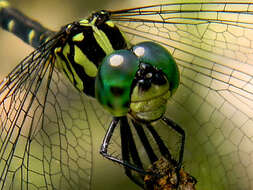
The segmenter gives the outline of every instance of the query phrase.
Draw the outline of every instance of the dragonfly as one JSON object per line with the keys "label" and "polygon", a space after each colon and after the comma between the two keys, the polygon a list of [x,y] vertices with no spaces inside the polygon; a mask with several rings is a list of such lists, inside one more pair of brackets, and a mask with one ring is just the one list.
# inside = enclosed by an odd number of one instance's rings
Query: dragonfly
{"label": "dragonfly", "polygon": [[[198,179],[198,187],[208,189],[250,189],[252,182],[250,170],[252,163],[252,104],[253,100],[252,87],[252,50],[251,46],[252,34],[251,3],[236,3],[211,2],[207,3],[176,3],[153,5],[138,8],[110,11],[110,19],[114,21],[129,41],[130,46],[144,40],[158,43],[167,48],[175,60],[179,68],[180,82],[177,92],[170,98],[163,121],[150,122],[154,125],[158,123],[161,130],[160,136],[165,135],[162,139],[170,146],[175,141],[170,139],[164,131],[175,124],[185,131],[186,137],[185,147],[181,147],[178,163],[182,162],[182,154],[183,150],[185,166],[190,173]],[[51,48],[50,44],[62,38],[58,36],[48,40],[16,67],[17,74],[12,79],[19,80],[19,83],[14,83],[14,93],[19,94],[17,99],[6,90],[1,91],[1,96],[10,98],[13,112],[0,122],[7,122],[2,129],[2,136],[10,139],[3,141],[6,153],[2,153],[1,161],[5,162],[8,169],[0,173],[7,178],[1,181],[4,186],[10,184],[9,189],[26,185],[25,188],[32,187],[52,187],[56,188],[74,186],[88,189],[90,185],[90,177],[92,166],[92,151],[89,118],[92,111],[102,126],[107,130],[112,118],[97,102],[77,92],[61,74],[56,64],[53,69],[49,60],[56,58],[50,53]],[[31,73],[31,69],[46,69],[51,74],[38,75]],[[20,111],[15,127],[11,127],[15,117],[16,109]],[[131,127],[127,126],[125,130],[137,126],[142,127],[132,119]],[[33,183],[33,178],[42,178],[40,185]],[[7,89],[8,80],[4,80],[1,87]],[[125,117],[120,126],[129,125]],[[8,106],[7,98],[3,99],[7,102],[0,104],[4,108]],[[27,83],[30,83],[30,91],[27,90]],[[50,37],[52,31],[46,30]],[[31,127],[21,128],[25,124]],[[72,27],[63,31],[71,31]],[[122,152],[130,147],[122,148]],[[132,165],[125,166],[134,169]],[[35,78],[38,82],[32,83]],[[29,113],[26,109],[34,111]],[[21,100],[31,101],[26,103]],[[4,113],[10,113],[3,109]],[[151,142],[150,138],[145,142]],[[19,180],[14,181],[16,176]],[[117,126],[111,122],[112,126]],[[34,163],[39,163],[35,167]]]}

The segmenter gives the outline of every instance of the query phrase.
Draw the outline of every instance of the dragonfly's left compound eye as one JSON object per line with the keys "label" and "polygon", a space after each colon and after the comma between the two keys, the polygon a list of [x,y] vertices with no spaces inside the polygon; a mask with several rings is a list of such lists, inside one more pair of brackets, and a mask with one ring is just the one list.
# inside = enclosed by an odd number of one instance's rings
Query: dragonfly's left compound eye
{"label": "dragonfly's left compound eye", "polygon": [[104,59],[100,66],[96,80],[95,85],[95,94],[98,101],[110,112],[115,116],[122,116],[127,114],[129,108],[131,88],[132,80],[133,82],[137,69],[138,71],[139,60],[131,51],[127,50],[119,50],[114,52],[106,57]]}

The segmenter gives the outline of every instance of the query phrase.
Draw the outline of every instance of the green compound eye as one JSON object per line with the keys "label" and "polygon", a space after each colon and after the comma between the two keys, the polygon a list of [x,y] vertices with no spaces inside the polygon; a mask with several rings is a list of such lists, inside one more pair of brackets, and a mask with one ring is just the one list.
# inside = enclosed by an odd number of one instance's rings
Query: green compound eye
{"label": "green compound eye", "polygon": [[104,58],[104,59],[99,68],[95,84],[95,95],[97,99],[105,109],[106,109],[113,115],[118,117],[126,115],[130,111],[134,117],[143,120],[155,120],[160,118],[164,113],[166,109],[166,103],[168,99],[178,87],[179,81],[179,72],[175,61],[170,53],[163,47],[152,42],[144,42],[133,46],[132,51],[126,50],[120,50],[116,51]]}
{"label": "green compound eye", "polygon": [[160,45],[152,42],[143,42],[133,46],[132,50],[137,57],[138,57],[140,62],[147,63],[161,70],[165,75],[170,85],[170,90],[173,94],[176,90],[179,84],[180,78],[180,77],[177,65],[171,54],[169,53],[167,49],[166,49]]}
{"label": "green compound eye", "polygon": [[129,50],[118,50],[109,55],[105,57],[100,66],[98,72],[95,83],[95,95],[97,99],[112,115],[117,116],[121,116],[126,115],[129,109],[131,86],[133,80],[138,69],[139,62],[137,57]]}

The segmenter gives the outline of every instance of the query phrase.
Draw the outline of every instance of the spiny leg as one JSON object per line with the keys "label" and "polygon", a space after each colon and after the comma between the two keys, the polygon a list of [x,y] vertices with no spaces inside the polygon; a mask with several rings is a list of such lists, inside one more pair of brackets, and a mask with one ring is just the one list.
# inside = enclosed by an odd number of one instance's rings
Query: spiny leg
{"label": "spiny leg", "polygon": [[[123,117],[120,121],[120,127],[121,143],[122,155],[122,159],[127,162],[130,163],[130,159],[131,157],[135,165],[141,169],[143,169],[143,165],[139,156],[139,154],[136,147],[130,127],[128,121],[126,117]],[[126,175],[135,183],[138,185],[143,187],[143,183],[142,183],[133,176],[132,170],[127,167],[124,167]]]}
{"label": "spiny leg", "polygon": [[151,164],[158,160],[158,158],[155,154],[144,131],[142,125],[139,124],[133,120],[132,121],[132,122],[142,143],[145,150],[149,158]]}
{"label": "spiny leg", "polygon": [[[147,127],[159,149],[161,155],[171,164],[174,169],[175,167],[175,172],[177,176],[177,181],[175,185],[177,185],[175,187],[179,188],[179,180],[180,178],[179,171],[181,167],[183,158],[184,145],[185,139],[185,135],[183,129],[175,123],[166,118],[165,119],[165,123],[168,125],[182,136],[182,142],[180,152],[180,156],[179,163],[174,159],[172,157],[170,152],[164,142],[159,135],[152,125],[149,123],[144,123],[140,124],[136,121],[132,120],[133,125],[135,128],[139,138],[149,158],[150,162],[152,165],[156,163],[159,160],[151,145],[143,128],[144,126]],[[160,178],[159,173],[158,175],[154,173],[150,175],[155,175],[153,179]]]}
{"label": "spiny leg", "polygon": [[110,124],[105,136],[103,140],[103,142],[100,149],[100,154],[106,158],[110,160],[120,164],[123,165],[123,166],[138,172],[144,174],[142,175],[146,175],[148,173],[143,170],[125,161],[110,155],[109,153],[108,155],[108,147],[110,143],[111,139],[111,138],[116,127],[120,119],[123,119],[119,117],[114,117]]}
{"label": "spiny leg", "polygon": [[174,165],[177,165],[177,163],[172,157],[170,152],[164,143],[164,142],[159,135],[152,125],[149,123],[147,124],[146,125],[147,129],[149,130],[153,137],[159,148],[159,150],[162,156],[168,160],[168,161]]}
{"label": "spiny leg", "polygon": [[180,134],[181,136],[181,145],[180,149],[178,163],[174,166],[176,166],[177,181],[177,182],[176,186],[178,190],[179,187],[179,182],[180,176],[179,172],[181,168],[183,160],[184,149],[185,143],[185,133],[184,131],[178,124],[171,120],[165,117],[163,117],[162,120],[169,126],[174,130]]}
{"label": "spiny leg", "polygon": [[181,145],[179,155],[178,163],[177,167],[179,171],[182,165],[183,159],[184,150],[185,142],[185,133],[184,131],[178,124],[171,120],[165,117],[163,117],[162,120],[174,130],[180,134],[181,136]]}

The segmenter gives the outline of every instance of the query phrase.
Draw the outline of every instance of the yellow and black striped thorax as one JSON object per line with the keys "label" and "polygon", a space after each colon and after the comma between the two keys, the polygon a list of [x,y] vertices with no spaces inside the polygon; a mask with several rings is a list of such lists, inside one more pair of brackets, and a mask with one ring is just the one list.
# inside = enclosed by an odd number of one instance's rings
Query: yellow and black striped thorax
{"label": "yellow and black striped thorax", "polygon": [[79,90],[90,96],[94,97],[95,79],[98,69],[99,65],[105,56],[113,52],[114,50],[125,49],[129,48],[129,45],[126,40],[123,33],[119,29],[114,23],[110,20],[109,13],[105,11],[101,11],[93,14],[90,18],[81,20],[81,21],[72,23],[62,28],[63,35],[53,49],[56,57],[56,68],[64,72],[73,85]]}

